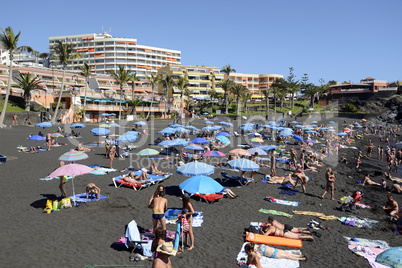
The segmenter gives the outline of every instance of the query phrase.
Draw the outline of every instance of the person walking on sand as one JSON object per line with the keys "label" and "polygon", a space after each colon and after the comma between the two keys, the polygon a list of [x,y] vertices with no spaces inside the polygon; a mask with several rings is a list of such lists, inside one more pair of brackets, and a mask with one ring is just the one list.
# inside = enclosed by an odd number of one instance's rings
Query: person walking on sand
{"label": "person walking on sand", "polygon": [[272,177],[276,176],[276,171],[275,169],[276,165],[275,150],[274,148],[271,153],[271,169],[270,167],[271,175]]}
{"label": "person walking on sand", "polygon": [[153,198],[151,198],[148,208],[152,209],[153,214],[152,215],[153,223],[153,227],[154,231],[161,223],[163,229],[166,230],[166,222],[165,213],[167,209],[167,205],[168,203],[166,198],[165,197],[165,191],[164,190],[160,191],[158,191],[157,195]]}
{"label": "person walking on sand", "polygon": [[50,132],[49,131],[46,135],[46,143],[48,146],[48,151],[50,151],[52,137]]}
{"label": "person walking on sand", "polygon": [[335,200],[334,197],[334,188],[335,176],[333,171],[328,168],[326,174],[326,178],[327,180],[326,185],[326,189],[321,197],[321,199],[324,199],[324,197],[327,193],[327,192],[331,190],[331,200]]}
{"label": "person walking on sand", "polygon": [[[65,184],[66,184],[68,180],[67,176],[60,176],[60,181],[59,188],[61,192],[62,197],[65,198],[67,197],[67,194],[65,188]],[[59,164],[59,168],[60,167],[64,166],[64,162],[62,160]]]}
{"label": "person walking on sand", "polygon": [[17,120],[17,114],[14,114],[13,116],[13,120],[12,125],[18,125]]}

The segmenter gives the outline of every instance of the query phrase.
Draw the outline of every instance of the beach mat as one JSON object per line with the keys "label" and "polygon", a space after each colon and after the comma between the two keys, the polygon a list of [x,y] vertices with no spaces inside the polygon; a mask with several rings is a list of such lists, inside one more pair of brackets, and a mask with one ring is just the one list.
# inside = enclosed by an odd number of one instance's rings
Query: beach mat
{"label": "beach mat", "polygon": [[387,249],[368,247],[366,247],[358,245],[348,245],[348,248],[354,253],[359,256],[366,258],[370,265],[374,268],[387,268],[388,266],[383,265],[375,261],[378,254],[379,254],[386,250]]}
{"label": "beach mat", "polygon": [[294,217],[293,216],[293,215],[283,212],[274,210],[261,209],[258,211],[262,213],[269,214],[283,216],[290,218]]}
{"label": "beach mat", "polygon": [[284,200],[275,198],[270,196],[271,197],[265,197],[264,200],[266,200],[270,202],[283,205],[292,206],[297,206],[301,203],[300,202]]}
{"label": "beach mat", "polygon": [[362,238],[355,238],[344,236],[344,237],[350,245],[358,245],[368,247],[377,248],[388,249],[390,248],[389,244],[385,241],[381,240],[374,240]]}
{"label": "beach mat", "polygon": [[100,195],[100,198],[98,199],[94,197],[95,198],[88,197],[90,198],[86,198],[86,193],[82,193],[80,194],[76,194],[75,196],[71,196],[69,197],[71,201],[71,202],[84,203],[95,201],[99,201],[99,200],[108,198],[110,197],[106,196]]}

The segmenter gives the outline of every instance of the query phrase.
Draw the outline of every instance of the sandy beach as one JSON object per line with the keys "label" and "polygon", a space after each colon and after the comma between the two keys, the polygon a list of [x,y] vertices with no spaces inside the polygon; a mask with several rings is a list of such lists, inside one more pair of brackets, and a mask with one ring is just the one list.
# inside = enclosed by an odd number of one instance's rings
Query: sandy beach
{"label": "sandy beach", "polygon": [[[38,142],[27,140],[29,134],[56,132],[57,126],[46,129],[24,126],[14,126],[10,129],[0,129],[0,153],[8,157],[7,163],[0,166],[1,224],[0,234],[2,246],[0,267],[84,267],[88,264],[117,266],[121,265],[142,265],[150,268],[153,262],[145,261],[135,263],[129,261],[130,252],[122,244],[114,244],[124,235],[126,225],[133,219],[144,229],[152,228],[152,212],[147,206],[156,185],[138,191],[124,187],[115,188],[111,178],[124,174],[119,171],[131,165],[130,158],[116,158],[113,165],[118,171],[103,176],[85,175],[74,178],[75,193],[84,193],[86,185],[91,182],[95,183],[109,198],[48,214],[43,211],[47,199],[60,199],[59,180],[43,181],[38,179],[45,177],[58,167],[58,158],[64,153],[75,148],[77,142],[96,142],[100,139],[89,132],[98,125],[90,124],[85,128],[75,129],[84,138],[72,140],[57,138],[66,146],[53,147],[48,152],[30,153],[18,152],[17,146],[45,146],[43,141]],[[202,226],[194,228],[195,248],[171,258],[173,267],[237,267],[236,258],[244,241],[244,232],[251,222],[265,222],[268,215],[257,211],[262,208],[292,213],[292,209],[317,212],[340,217],[350,214],[338,210],[338,200],[356,190],[364,190],[364,198],[360,201],[373,209],[359,209],[358,216],[380,221],[377,229],[364,229],[343,225],[337,220],[322,221],[313,216],[295,215],[291,218],[276,216],[277,221],[303,227],[313,219],[321,221],[329,230],[318,230],[322,237],[316,237],[314,242],[304,241],[301,250],[309,259],[300,263],[300,267],[342,267],[348,265],[359,267],[370,267],[367,260],[351,252],[343,236],[385,240],[393,247],[402,245],[402,237],[393,233],[386,215],[381,208],[386,203],[387,191],[375,186],[363,186],[356,183],[363,180],[364,174],[369,173],[374,181],[381,182],[387,161],[378,161],[376,149],[371,159],[363,159],[360,170],[355,168],[355,160],[358,150],[350,149],[340,149],[340,154],[348,159],[352,164],[341,164],[335,159],[323,162],[327,165],[319,168],[317,173],[305,173],[314,179],[306,185],[308,194],[303,194],[300,185],[296,196],[279,195],[279,186],[262,183],[263,176],[270,171],[268,167],[261,168],[255,176],[257,182],[241,187],[232,181],[222,184],[240,196],[236,199],[224,198],[212,204],[201,203],[195,198],[190,199],[196,211],[202,211],[204,216]],[[166,187],[169,208],[181,208],[181,192],[178,185],[188,177],[178,175],[171,158],[159,161],[159,169],[174,174],[162,184]],[[134,144],[139,146],[133,153],[145,148],[161,150],[161,146],[150,146],[154,139],[162,136],[155,133],[168,126],[171,121],[152,121],[147,127],[150,136],[141,136]],[[329,193],[324,200],[319,198],[325,190],[325,167],[331,167],[336,171],[335,194],[336,201],[331,201]],[[110,161],[104,157],[105,146],[93,146],[94,151],[88,153],[89,158],[76,163],[87,165],[97,164],[108,167]],[[344,118],[317,115],[310,118],[298,118],[297,121],[327,123],[332,120],[336,122],[335,126],[341,129]],[[270,203],[263,199],[267,196],[301,202],[297,208]],[[362,140],[357,140],[351,145],[362,149],[365,155],[365,146],[371,138],[376,147],[381,142],[373,135],[365,135]],[[131,164],[136,168],[149,167],[147,158],[133,157]],[[220,150],[225,153],[245,142],[244,138],[231,137],[232,145]],[[191,124],[198,128],[204,127],[204,120],[196,120]],[[277,166],[277,175],[284,175],[290,171]],[[132,123],[126,129],[114,129],[118,135],[132,129]],[[70,180],[66,185],[68,195],[72,195],[72,184]],[[217,180],[222,169],[216,169],[211,177]],[[393,194],[395,200],[402,206],[402,195]],[[176,225],[168,225],[166,229],[175,231]],[[358,120],[345,118],[349,124]],[[272,144],[272,141],[265,141],[264,145]],[[222,120],[212,119],[216,123]],[[239,173],[229,172],[235,176]],[[226,129],[233,133],[233,129]],[[238,122],[233,121],[236,127]]]}

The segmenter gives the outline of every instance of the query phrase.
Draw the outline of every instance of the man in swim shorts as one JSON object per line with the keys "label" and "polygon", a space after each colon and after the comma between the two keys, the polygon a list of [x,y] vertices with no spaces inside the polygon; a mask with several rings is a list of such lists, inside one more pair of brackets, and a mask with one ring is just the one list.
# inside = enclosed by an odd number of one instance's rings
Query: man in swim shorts
{"label": "man in swim shorts", "polygon": [[268,219],[268,223],[273,226],[279,229],[279,230],[283,230],[284,232],[285,233],[289,231],[289,232],[298,233],[310,234],[310,230],[308,228],[298,227],[294,227],[288,224],[282,224],[277,221],[271,216],[269,216]]}
{"label": "man in swim shorts", "polygon": [[152,210],[153,214],[152,215],[153,223],[153,227],[154,231],[161,223],[163,229],[166,230],[166,221],[165,214],[164,214],[167,209],[167,199],[165,198],[165,194],[162,190],[156,197],[155,196],[148,207]]}

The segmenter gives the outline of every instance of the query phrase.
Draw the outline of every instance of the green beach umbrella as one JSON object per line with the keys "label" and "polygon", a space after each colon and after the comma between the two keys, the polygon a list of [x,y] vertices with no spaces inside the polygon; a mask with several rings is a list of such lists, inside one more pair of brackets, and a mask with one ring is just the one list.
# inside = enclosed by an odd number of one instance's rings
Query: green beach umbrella
{"label": "green beach umbrella", "polygon": [[144,149],[137,153],[137,155],[142,156],[150,156],[157,155],[159,154],[159,150],[158,152],[157,150],[148,148],[149,149]]}

